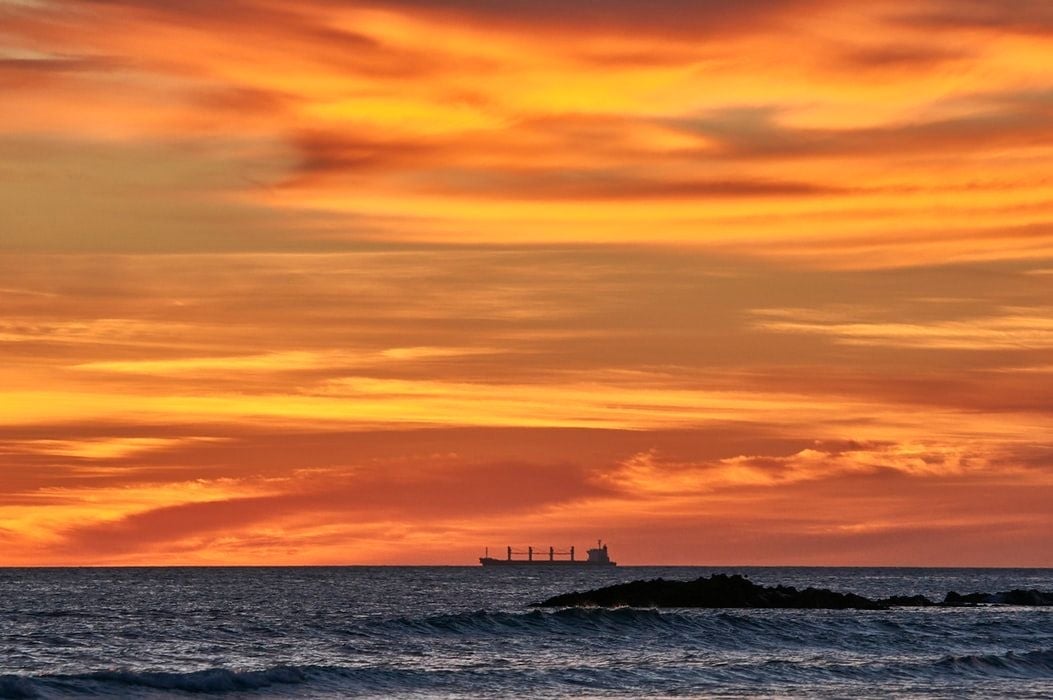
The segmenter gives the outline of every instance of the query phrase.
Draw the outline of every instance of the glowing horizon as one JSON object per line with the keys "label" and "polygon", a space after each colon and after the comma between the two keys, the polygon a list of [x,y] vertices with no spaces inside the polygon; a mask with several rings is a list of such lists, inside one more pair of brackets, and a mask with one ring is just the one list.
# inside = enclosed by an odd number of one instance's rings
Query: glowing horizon
{"label": "glowing horizon", "polygon": [[1053,523],[1053,99],[1053,16],[1041,1],[1003,7],[978,0],[881,0],[858,7],[822,0],[567,3],[404,0],[242,0],[216,5],[149,0],[0,0],[0,426],[0,565],[473,563],[485,547],[609,542],[618,563],[1053,566],[1045,535]]}

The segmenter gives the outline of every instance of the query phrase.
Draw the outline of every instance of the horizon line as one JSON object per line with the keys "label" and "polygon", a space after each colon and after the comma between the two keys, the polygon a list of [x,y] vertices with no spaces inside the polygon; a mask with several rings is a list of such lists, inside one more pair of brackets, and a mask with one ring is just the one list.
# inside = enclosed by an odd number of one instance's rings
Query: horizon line
{"label": "horizon line", "polygon": [[[0,571],[23,569],[172,569],[181,568],[210,569],[255,569],[262,568],[285,569],[320,568],[458,568],[483,570],[487,568],[477,564],[407,564],[82,564],[0,565]],[[873,565],[861,564],[844,565],[746,564],[619,564],[615,567],[596,567],[606,571],[615,571],[623,569],[658,568],[709,569],[908,569],[934,570],[961,569],[986,570],[1012,569],[1053,570],[1053,564],[1043,565]]]}

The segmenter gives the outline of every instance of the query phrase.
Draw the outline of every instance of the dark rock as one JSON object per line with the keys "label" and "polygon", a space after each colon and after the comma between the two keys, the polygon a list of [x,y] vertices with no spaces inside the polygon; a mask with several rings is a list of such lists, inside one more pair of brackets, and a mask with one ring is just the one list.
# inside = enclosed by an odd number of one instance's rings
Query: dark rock
{"label": "dark rock", "polygon": [[937,603],[922,595],[918,595],[908,596],[897,595],[876,601],[881,605],[893,607],[924,607],[935,606]]}
{"label": "dark rock", "polygon": [[984,604],[994,604],[1028,606],[1053,606],[1053,592],[1045,592],[1034,590],[1015,589],[1008,591],[993,593],[982,593],[960,594],[952,591],[947,593],[942,605],[953,607]]}
{"label": "dark rock", "polygon": [[802,590],[787,586],[766,587],[755,584],[740,575],[715,574],[708,578],[699,578],[692,581],[670,581],[659,578],[648,581],[636,581],[583,592],[577,592],[555,596],[535,605],[546,607],[590,606],[603,607],[682,607],[705,608],[790,608],[813,609],[855,609],[874,610],[887,609],[886,605],[855,594],[834,592],[826,589],[809,588]]}
{"label": "dark rock", "polygon": [[957,607],[994,604],[1028,606],[1053,606],[1053,592],[1017,589],[998,593],[981,593],[961,594],[951,591],[942,602],[937,603],[922,595],[903,596],[897,595],[879,600],[872,600],[858,595],[808,587],[802,590],[789,586],[768,587],[755,584],[740,575],[715,574],[707,578],[701,577],[691,581],[656,579],[635,581],[582,592],[576,592],[555,596],[534,605],[542,607],[606,607],[767,608],[883,610],[892,607]]}
{"label": "dark rock", "polygon": [[984,604],[993,602],[991,594],[983,593],[962,594],[952,591],[947,593],[942,604],[946,606],[962,606]]}
{"label": "dark rock", "polygon": [[1003,598],[1000,602],[1011,605],[1030,606],[1053,606],[1053,592],[1044,592],[1032,589],[1031,590],[1016,589],[1009,591],[998,594]]}

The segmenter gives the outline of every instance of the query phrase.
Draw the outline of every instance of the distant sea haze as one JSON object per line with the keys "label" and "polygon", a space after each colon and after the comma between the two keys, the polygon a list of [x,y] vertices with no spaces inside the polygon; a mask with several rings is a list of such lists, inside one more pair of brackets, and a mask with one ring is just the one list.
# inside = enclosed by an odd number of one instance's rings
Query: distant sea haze
{"label": "distant sea haze", "polygon": [[1053,620],[1050,609],[992,606],[864,611],[849,610],[533,609],[528,604],[555,594],[646,578],[688,579],[719,572],[740,573],[761,585],[815,586],[880,598],[895,594],[920,594],[940,599],[948,591],[1053,590],[1053,569],[901,569],[625,567],[599,568],[447,567],[0,569],[0,697],[49,697],[87,694],[129,697],[235,693],[237,697],[573,697],[761,696],[958,698],[963,696],[1043,698],[1053,696]]}

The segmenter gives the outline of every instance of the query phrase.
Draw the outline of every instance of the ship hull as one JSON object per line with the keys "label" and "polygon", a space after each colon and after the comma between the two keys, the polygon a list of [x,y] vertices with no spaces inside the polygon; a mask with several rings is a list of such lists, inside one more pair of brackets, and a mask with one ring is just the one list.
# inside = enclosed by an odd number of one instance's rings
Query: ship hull
{"label": "ship hull", "polygon": [[566,567],[603,568],[617,566],[616,562],[594,562],[573,560],[533,560],[513,559],[513,560],[484,557],[479,559],[481,566],[524,566],[547,567]]}

